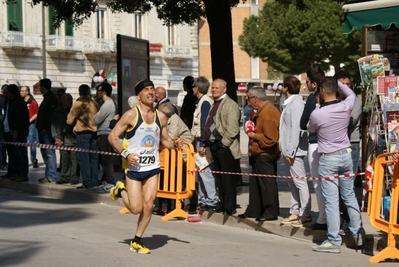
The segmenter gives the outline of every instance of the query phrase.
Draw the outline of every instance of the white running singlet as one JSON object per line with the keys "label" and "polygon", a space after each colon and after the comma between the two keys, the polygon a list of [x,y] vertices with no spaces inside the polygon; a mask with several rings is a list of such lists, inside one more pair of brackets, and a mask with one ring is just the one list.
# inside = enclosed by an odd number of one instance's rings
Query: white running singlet
{"label": "white running singlet", "polygon": [[123,147],[130,153],[138,153],[140,156],[138,162],[133,166],[129,164],[128,169],[129,171],[140,172],[150,171],[155,169],[160,168],[159,153],[159,147],[161,131],[161,123],[159,119],[157,110],[155,110],[155,116],[154,120],[151,124],[147,124],[144,120],[139,106],[136,106],[135,109],[137,113],[136,120],[133,127],[127,129],[125,133],[125,137]]}

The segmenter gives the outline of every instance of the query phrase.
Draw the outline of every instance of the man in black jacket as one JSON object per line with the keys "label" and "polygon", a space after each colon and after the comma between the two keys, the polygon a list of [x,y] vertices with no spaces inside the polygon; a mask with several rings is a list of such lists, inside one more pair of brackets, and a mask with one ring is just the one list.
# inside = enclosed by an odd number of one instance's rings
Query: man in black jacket
{"label": "man in black jacket", "polygon": [[[43,99],[38,112],[36,123],[36,127],[38,131],[39,139],[40,144],[47,144],[54,145],[55,141],[52,136],[51,131],[51,123],[54,111],[59,105],[59,101],[55,95],[51,90],[51,80],[47,79],[43,79],[39,81],[40,85],[40,90],[43,96]],[[45,177],[39,179],[38,181],[41,183],[48,183],[55,182],[57,175],[57,167],[56,154],[54,149],[41,149],[41,153],[45,164]]]}
{"label": "man in black jacket", "polygon": [[[3,126],[4,140],[7,142],[17,142],[26,143],[27,139],[29,124],[29,117],[28,110],[24,101],[20,95],[18,86],[14,84],[10,84],[4,91],[5,102],[4,105],[4,115]],[[27,148],[26,146],[12,145],[7,144],[6,149],[9,156],[8,171],[2,178],[7,178],[17,182],[23,182],[28,181],[28,165]]]}

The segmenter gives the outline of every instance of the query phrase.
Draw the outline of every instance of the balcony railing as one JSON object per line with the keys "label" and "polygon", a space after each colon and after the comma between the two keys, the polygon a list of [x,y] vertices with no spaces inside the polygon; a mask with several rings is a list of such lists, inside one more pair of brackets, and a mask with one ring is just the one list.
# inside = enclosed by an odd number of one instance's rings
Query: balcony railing
{"label": "balcony railing", "polygon": [[70,36],[52,35],[50,35],[46,37],[46,49],[49,51],[82,51],[82,47],[83,41],[81,38]]}
{"label": "balcony railing", "polygon": [[40,48],[41,46],[41,39],[40,34],[34,33],[30,33],[14,31],[8,31],[4,32],[0,32],[0,47],[7,48],[14,48],[12,47],[19,48]]}
{"label": "balcony railing", "polygon": [[[48,35],[46,38],[46,48],[48,52],[54,52],[61,51],[82,52],[85,54],[112,54],[116,52],[116,43],[114,40],[110,40],[93,38],[83,38],[71,36],[53,35]],[[6,48],[10,49],[17,48],[21,48],[42,49],[42,38],[40,34],[36,33],[32,33],[9,31],[4,32],[0,32],[0,48]],[[162,46],[162,44],[158,44],[159,49],[152,48],[150,54],[150,58],[161,57],[168,59],[181,60],[187,60],[192,58],[192,48],[183,46]]]}
{"label": "balcony railing", "polygon": [[91,39],[85,39],[83,47],[83,52],[86,54],[92,54],[115,53],[116,51],[116,45],[114,40],[99,39],[93,38],[89,38]]}
{"label": "balcony railing", "polygon": [[163,57],[173,59],[188,59],[192,58],[192,51],[191,47],[177,46],[166,46],[164,47],[163,48]]}

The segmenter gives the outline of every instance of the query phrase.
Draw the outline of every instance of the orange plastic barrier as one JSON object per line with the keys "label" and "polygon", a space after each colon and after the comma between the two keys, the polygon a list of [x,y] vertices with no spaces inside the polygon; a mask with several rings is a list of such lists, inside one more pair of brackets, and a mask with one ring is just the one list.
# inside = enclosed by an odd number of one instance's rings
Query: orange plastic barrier
{"label": "orange plastic barrier", "polygon": [[[188,218],[188,213],[182,209],[182,200],[191,197],[195,188],[195,172],[191,171],[195,169],[195,153],[193,145],[190,143],[185,142],[183,147],[178,149],[170,149],[164,148],[160,154],[161,160],[161,171],[163,172],[162,185],[160,176],[158,180],[158,188],[157,197],[171,199],[175,200],[175,209],[161,218],[165,221],[175,218]],[[118,212],[124,214],[131,212],[125,207]],[[183,158],[187,158],[185,163]]]}
{"label": "orange plastic barrier", "polygon": [[[387,160],[387,158],[393,154],[391,153],[387,153],[378,156],[375,162],[373,184],[373,190],[370,208],[370,220],[372,226],[387,233],[387,247],[369,259],[369,263],[376,263],[388,259],[399,259],[399,251],[396,247],[396,236],[399,235],[398,214],[399,190],[399,161]],[[394,169],[391,188],[391,202],[389,212],[389,221],[381,218],[381,212],[383,193],[385,189],[384,179],[385,175],[385,165],[394,163]]]}
{"label": "orange plastic barrier", "polygon": [[[164,163],[161,167],[161,171],[163,168],[163,181],[161,185],[161,179],[158,180],[158,188],[157,197],[163,198],[174,199],[175,201],[175,209],[161,218],[165,221],[175,218],[188,218],[188,213],[182,209],[182,200],[191,197],[195,188],[195,173],[191,170],[195,170],[195,153],[193,145],[190,143],[184,143],[183,147],[179,149],[164,149]],[[183,158],[187,158],[185,163]]]}

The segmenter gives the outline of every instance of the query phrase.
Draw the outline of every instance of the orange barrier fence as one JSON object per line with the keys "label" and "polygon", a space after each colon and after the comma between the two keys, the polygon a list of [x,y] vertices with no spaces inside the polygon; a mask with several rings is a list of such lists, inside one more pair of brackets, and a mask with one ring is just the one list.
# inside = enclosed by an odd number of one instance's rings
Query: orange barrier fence
{"label": "orange barrier fence", "polygon": [[[162,217],[162,220],[166,221],[172,218],[188,218],[188,213],[182,209],[182,203],[183,199],[189,198],[192,196],[195,189],[195,172],[193,171],[195,168],[195,154],[193,145],[190,143],[186,143],[181,149],[164,149],[164,163],[161,167],[161,171],[163,168],[163,173],[158,181],[158,188],[157,197],[171,199],[175,200],[175,209],[170,212],[166,215]],[[186,163],[184,159],[184,158],[186,158]]]}
{"label": "orange barrier fence", "polygon": [[[369,263],[377,263],[384,260],[393,258],[394,259],[399,259],[399,251],[396,247],[396,238],[399,234],[398,215],[399,191],[399,162],[386,159],[393,154],[391,153],[379,155],[375,162],[374,168],[373,187],[371,197],[371,205],[369,198],[370,216],[371,225],[376,228],[387,233],[387,247],[369,259]],[[391,191],[391,202],[389,210],[389,219],[381,218],[382,200],[385,195],[386,186],[385,181],[385,171],[387,165],[394,163],[394,171],[392,176]]]}
{"label": "orange barrier fence", "polygon": [[[195,153],[193,145],[190,143],[185,142],[183,147],[178,149],[170,149],[164,148],[160,154],[161,160],[161,172],[159,175],[157,197],[175,200],[175,209],[161,218],[165,221],[175,218],[188,218],[188,213],[182,209],[182,203],[183,199],[190,198],[195,190],[195,166]],[[119,211],[121,213],[129,213],[128,208],[124,208]]]}

